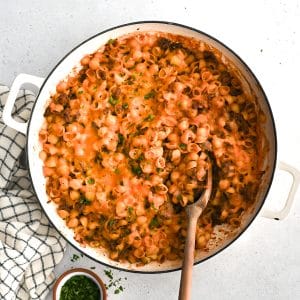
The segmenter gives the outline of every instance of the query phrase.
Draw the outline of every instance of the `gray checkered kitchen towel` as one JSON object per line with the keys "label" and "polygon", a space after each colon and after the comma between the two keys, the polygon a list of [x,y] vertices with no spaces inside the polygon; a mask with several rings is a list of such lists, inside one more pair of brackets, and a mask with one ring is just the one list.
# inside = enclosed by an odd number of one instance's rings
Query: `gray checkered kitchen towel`
{"label": "gray checkered kitchen towel", "polygon": [[[24,161],[24,149],[26,139],[24,135],[4,125],[2,119],[2,112],[9,90],[7,87],[0,85],[0,299],[10,300],[11,299],[44,299],[48,293],[50,288],[54,281],[53,269],[62,259],[66,243],[52,227],[43,212],[33,192],[29,178],[28,172],[22,161]],[[17,121],[26,121],[29,117],[31,108],[35,99],[32,93],[21,89],[15,104],[15,117]]]}

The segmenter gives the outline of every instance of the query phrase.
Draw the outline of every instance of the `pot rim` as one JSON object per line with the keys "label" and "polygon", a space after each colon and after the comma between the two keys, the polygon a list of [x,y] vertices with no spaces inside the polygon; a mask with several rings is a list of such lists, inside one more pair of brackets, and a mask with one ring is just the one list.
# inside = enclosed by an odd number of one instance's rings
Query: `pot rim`
{"label": "pot rim", "polygon": [[[230,48],[216,38],[202,31],[189,26],[174,22],[151,20],[147,20],[145,21],[139,21],[131,22],[115,26],[100,32],[86,39],[66,53],[52,69],[45,79],[39,90],[32,108],[31,116],[29,118],[26,136],[29,134],[32,117],[31,117],[43,87],[56,69],[71,53],[89,41],[107,32],[120,28],[133,25],[139,25],[151,23],[158,24],[171,25],[184,28],[204,35],[218,43],[235,56],[241,63],[244,68],[248,70],[250,74],[254,79],[263,96],[268,109],[270,113],[269,117],[274,131],[274,163],[271,172],[268,186],[264,196],[259,205],[256,206],[257,210],[249,219],[248,223],[231,241],[214,253],[194,263],[195,266],[213,257],[223,251],[239,238],[250,226],[259,213],[268,195],[273,181],[277,162],[277,152],[278,150],[277,133],[273,113],[268,99],[258,79],[247,64],[245,63],[243,59]],[[181,270],[181,268],[177,268],[165,270],[151,271],[144,271],[128,269],[112,265],[105,263],[82,251],[81,247],[74,244],[62,234],[54,224],[44,208],[42,204],[41,206],[49,221],[61,236],[78,251],[94,261],[107,267],[122,271],[133,273],[148,274],[155,274],[175,272]],[[35,195],[39,202],[41,202],[37,196],[37,193],[33,181],[33,177],[29,168],[29,175]],[[28,139],[27,137],[26,142],[27,157],[26,155],[27,164],[29,167],[28,145]]]}

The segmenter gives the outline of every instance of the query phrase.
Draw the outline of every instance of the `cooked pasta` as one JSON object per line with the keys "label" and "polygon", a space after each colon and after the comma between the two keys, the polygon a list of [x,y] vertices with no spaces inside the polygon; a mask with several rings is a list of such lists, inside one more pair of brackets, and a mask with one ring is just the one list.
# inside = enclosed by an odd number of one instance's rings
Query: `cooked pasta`
{"label": "cooked pasta", "polygon": [[253,203],[262,174],[258,163],[259,115],[255,100],[245,93],[239,80],[232,69],[225,64],[217,51],[201,41],[181,36],[156,32],[147,34],[143,32],[109,41],[97,51],[82,58],[80,71],[57,84],[56,93],[52,95],[45,113],[45,122],[40,131],[41,152],[39,157],[43,160],[47,194],[50,200],[56,203],[59,216],[65,220],[67,227],[74,229],[75,239],[80,243],[107,251],[111,259],[133,263],[144,264],[154,261],[174,260],[182,257],[186,233],[186,215],[184,207],[193,202],[205,187],[209,156],[214,157],[214,189],[213,196],[198,223],[196,235],[196,248],[205,250],[212,236],[214,226],[224,223],[239,227],[242,215]]}

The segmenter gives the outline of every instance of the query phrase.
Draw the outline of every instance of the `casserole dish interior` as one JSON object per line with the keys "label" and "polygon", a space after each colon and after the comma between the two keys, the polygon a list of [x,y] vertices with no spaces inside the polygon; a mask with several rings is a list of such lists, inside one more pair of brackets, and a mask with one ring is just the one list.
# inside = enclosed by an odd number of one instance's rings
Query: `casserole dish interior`
{"label": "casserole dish interior", "polygon": [[266,121],[262,124],[263,138],[259,141],[261,150],[267,149],[267,154],[262,162],[260,162],[265,173],[252,210],[248,212],[243,217],[241,225],[238,229],[233,229],[219,224],[215,229],[215,239],[209,243],[209,251],[205,252],[197,252],[195,262],[198,263],[214,255],[229,245],[248,227],[259,211],[262,206],[269,189],[272,179],[276,161],[276,140],[274,123],[271,110],[265,95],[258,81],[248,67],[243,63],[241,59],[225,46],[221,43],[213,38],[201,32],[181,25],[158,22],[143,22],[125,25],[108,30],[97,35],[84,42],[65,56],[53,70],[46,79],[40,91],[34,107],[32,113],[28,128],[27,150],[29,167],[34,189],[41,204],[47,216],[58,231],[74,246],[86,255],[99,262],[110,266],[125,270],[136,272],[164,272],[176,270],[181,267],[181,261],[166,261],[161,264],[153,262],[144,266],[137,266],[133,264],[117,262],[112,260],[103,252],[89,247],[82,247],[74,238],[74,231],[65,225],[65,221],[57,215],[55,204],[48,202],[45,185],[45,179],[43,175],[43,164],[39,157],[39,153],[41,149],[39,142],[39,131],[44,121],[44,113],[46,108],[51,94],[55,93],[57,83],[68,75],[80,67],[80,59],[85,55],[94,52],[103,45],[110,39],[114,39],[120,36],[136,32],[150,32],[157,31],[176,34],[199,39],[212,46],[222,53],[222,60],[234,68],[243,85],[245,91],[255,97],[263,115],[266,117]]}

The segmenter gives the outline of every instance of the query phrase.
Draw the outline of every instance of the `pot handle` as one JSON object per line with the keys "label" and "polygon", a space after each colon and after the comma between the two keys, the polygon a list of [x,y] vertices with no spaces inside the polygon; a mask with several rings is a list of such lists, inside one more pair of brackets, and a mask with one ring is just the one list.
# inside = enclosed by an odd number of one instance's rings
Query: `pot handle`
{"label": "pot handle", "polygon": [[288,214],[289,213],[296,194],[298,188],[300,183],[300,172],[295,168],[283,162],[279,162],[279,166],[278,164],[279,169],[288,172],[292,177],[293,181],[283,209],[279,211],[275,211],[265,210],[261,213],[263,217],[277,220],[281,220],[285,218]]}
{"label": "pot handle", "polygon": [[12,85],[4,107],[2,117],[3,115],[3,122],[8,126],[24,134],[26,134],[28,122],[22,123],[17,121],[13,119],[12,114],[15,102],[17,98],[18,93],[22,85],[27,83],[31,84],[35,86],[39,89],[44,81],[44,78],[26,74],[19,74],[15,79]]}

